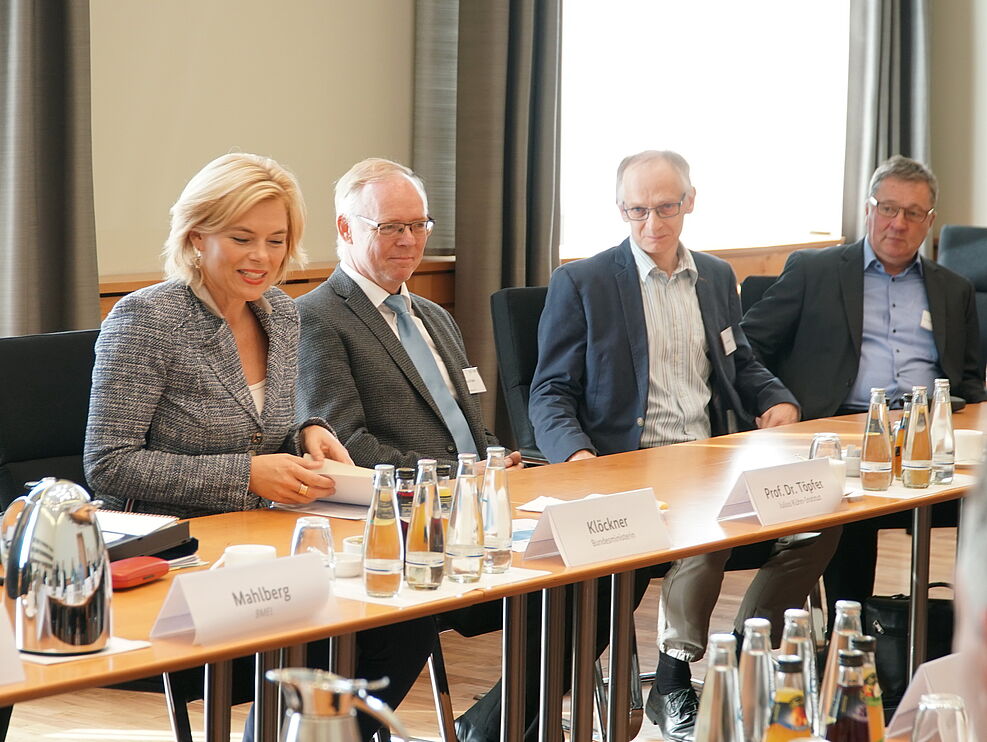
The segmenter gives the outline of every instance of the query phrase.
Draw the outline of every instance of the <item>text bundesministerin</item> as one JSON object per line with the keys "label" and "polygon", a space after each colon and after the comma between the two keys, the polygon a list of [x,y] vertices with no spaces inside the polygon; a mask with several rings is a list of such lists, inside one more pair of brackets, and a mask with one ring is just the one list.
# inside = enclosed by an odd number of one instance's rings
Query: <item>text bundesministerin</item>
{"label": "text bundesministerin", "polygon": [[253,605],[258,603],[280,601],[287,603],[291,601],[290,591],[288,586],[284,586],[273,588],[269,588],[262,586],[257,586],[246,591],[242,590],[231,593],[234,603],[236,607]]}

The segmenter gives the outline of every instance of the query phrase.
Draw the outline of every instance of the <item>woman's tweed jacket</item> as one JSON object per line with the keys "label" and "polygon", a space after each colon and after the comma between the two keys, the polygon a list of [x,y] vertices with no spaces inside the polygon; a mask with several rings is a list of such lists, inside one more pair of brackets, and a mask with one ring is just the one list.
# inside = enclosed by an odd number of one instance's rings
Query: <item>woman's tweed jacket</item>
{"label": "woman's tweed jacket", "polygon": [[296,453],[294,403],[299,322],[294,302],[277,288],[269,289],[261,300],[250,304],[268,337],[268,361],[263,414],[258,414],[245,379],[233,335],[205,290],[170,281],[136,291],[120,300],[103,323],[97,343],[84,458],[87,478],[96,496],[105,500],[107,507],[188,517],[262,507],[267,501],[248,491],[251,454]]}

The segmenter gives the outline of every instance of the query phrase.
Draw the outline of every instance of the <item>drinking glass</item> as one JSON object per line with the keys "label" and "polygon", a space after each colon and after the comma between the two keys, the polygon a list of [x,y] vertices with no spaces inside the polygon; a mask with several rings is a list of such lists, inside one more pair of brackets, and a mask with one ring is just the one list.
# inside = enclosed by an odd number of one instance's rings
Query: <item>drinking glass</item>
{"label": "drinking glass", "polygon": [[922,694],[912,734],[912,742],[968,742],[968,726],[963,699],[956,695],[944,693]]}
{"label": "drinking glass", "polygon": [[325,565],[330,571],[330,579],[334,574],[334,567],[335,563],[332,532],[329,519],[321,516],[305,516],[297,519],[291,543],[291,555],[313,552],[321,556]]}
{"label": "drinking glass", "polygon": [[830,458],[840,460],[843,458],[840,438],[837,434],[833,433],[820,432],[815,434],[810,445],[809,454],[809,459],[820,458]]}

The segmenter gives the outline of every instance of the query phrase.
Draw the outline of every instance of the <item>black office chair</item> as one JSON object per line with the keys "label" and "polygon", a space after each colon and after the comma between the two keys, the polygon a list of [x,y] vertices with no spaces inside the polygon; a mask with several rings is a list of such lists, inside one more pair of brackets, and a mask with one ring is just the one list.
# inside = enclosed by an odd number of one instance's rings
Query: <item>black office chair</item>
{"label": "black office chair", "polygon": [[491,308],[499,374],[516,449],[520,451],[526,464],[545,464],[547,460],[537,447],[532,426],[528,416],[528,404],[531,381],[536,367],[538,354],[537,331],[547,292],[547,287],[531,287],[505,288],[491,295]]}
{"label": "black office chair", "polygon": [[[47,476],[66,478],[89,489],[84,474],[82,459],[88,413],[95,343],[99,330],[78,331],[0,338],[0,448],[0,505],[4,510],[12,500],[26,492],[25,483]],[[202,697],[201,669],[135,681],[117,687],[128,690],[166,692],[166,685],[170,690],[169,716],[177,740],[191,742],[192,737],[186,702]],[[10,707],[0,710],[0,742],[5,737],[10,716]]]}
{"label": "black office chair", "polygon": [[778,276],[760,275],[750,275],[742,280],[740,290],[740,297],[742,313],[746,313],[755,303],[760,300],[768,288],[777,280]]}
{"label": "black office chair", "polygon": [[974,284],[976,307],[980,328],[981,366],[987,359],[987,227],[945,225],[940,232],[938,262],[945,267],[969,279]]}

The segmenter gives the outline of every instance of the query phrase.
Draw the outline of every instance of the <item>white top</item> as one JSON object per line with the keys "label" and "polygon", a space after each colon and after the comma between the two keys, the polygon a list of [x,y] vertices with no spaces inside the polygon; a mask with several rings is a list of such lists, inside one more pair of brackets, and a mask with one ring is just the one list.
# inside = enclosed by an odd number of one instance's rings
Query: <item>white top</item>
{"label": "white top", "polygon": [[678,248],[678,266],[671,276],[658,268],[653,261],[632,239],[630,243],[639,273],[648,341],[649,365],[649,379],[647,403],[641,442],[642,449],[691,440],[704,439],[710,437],[710,423],[707,408],[711,398],[710,377],[712,371],[701,313],[695,289],[698,273],[692,255],[680,244]]}
{"label": "white top", "polygon": [[[397,322],[397,314],[383,302],[391,295],[387,291],[349,266],[344,261],[338,265],[361,289],[372,303],[378,310],[396,336],[400,339]],[[452,397],[458,401],[458,394],[452,382],[447,368],[424,324],[418,316],[411,310],[410,315],[415,325],[423,337],[434,359],[442,378]],[[410,293],[403,282],[398,293],[408,302],[410,308]]]}
{"label": "white top", "polygon": [[259,415],[263,413],[266,382],[266,377],[260,381],[252,385],[248,385],[248,389],[250,392],[256,407]]}

